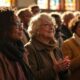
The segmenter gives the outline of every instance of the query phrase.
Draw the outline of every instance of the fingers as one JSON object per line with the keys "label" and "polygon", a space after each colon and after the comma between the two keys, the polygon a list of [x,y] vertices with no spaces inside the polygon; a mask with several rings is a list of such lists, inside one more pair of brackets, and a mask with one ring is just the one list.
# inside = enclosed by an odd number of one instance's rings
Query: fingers
{"label": "fingers", "polygon": [[64,60],[59,60],[57,63],[57,67],[58,65],[59,70],[64,70],[69,68],[70,66],[70,60],[68,58],[64,58]]}

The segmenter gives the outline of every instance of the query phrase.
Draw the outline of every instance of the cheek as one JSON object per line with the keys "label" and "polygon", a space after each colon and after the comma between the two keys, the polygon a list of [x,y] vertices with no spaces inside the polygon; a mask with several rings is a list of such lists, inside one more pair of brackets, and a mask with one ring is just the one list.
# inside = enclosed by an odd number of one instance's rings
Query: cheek
{"label": "cheek", "polygon": [[21,39],[22,37],[22,32],[17,30],[13,31],[12,32],[12,38],[15,39]]}
{"label": "cheek", "polygon": [[47,34],[47,31],[45,29],[41,29],[39,32],[40,35],[43,36]]}
{"label": "cheek", "polygon": [[40,36],[51,38],[53,38],[54,34],[53,32],[46,29],[42,29],[44,30],[40,30]]}

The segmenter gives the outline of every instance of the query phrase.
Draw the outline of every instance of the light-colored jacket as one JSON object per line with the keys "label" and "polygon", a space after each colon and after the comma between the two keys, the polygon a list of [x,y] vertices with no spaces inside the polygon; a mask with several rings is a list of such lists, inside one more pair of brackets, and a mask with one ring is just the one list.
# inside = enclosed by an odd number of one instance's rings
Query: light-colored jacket
{"label": "light-colored jacket", "polygon": [[74,33],[73,37],[70,38],[65,41],[64,42],[61,49],[62,49],[63,54],[64,56],[68,55],[70,57],[71,61],[71,67],[70,65],[71,75],[70,80],[80,80],[80,38],[75,34]]}

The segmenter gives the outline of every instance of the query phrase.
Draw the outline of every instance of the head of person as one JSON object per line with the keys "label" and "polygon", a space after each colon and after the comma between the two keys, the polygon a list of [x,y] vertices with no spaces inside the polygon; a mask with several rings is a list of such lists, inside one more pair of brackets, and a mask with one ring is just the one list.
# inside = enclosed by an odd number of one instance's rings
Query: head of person
{"label": "head of person", "polygon": [[71,20],[69,24],[69,27],[72,32],[76,34],[78,34],[76,35],[80,37],[80,15],[78,15],[78,16]]}
{"label": "head of person", "polygon": [[37,16],[32,17],[32,18],[29,25],[28,30],[29,36],[31,37],[35,37],[41,40],[43,40],[43,39],[48,41],[53,39],[54,38],[55,28],[55,20],[47,13],[41,13],[39,14],[35,15]]}
{"label": "head of person", "polygon": [[21,9],[17,11],[17,15],[21,20],[22,23],[23,21],[24,27],[28,28],[26,27],[28,27],[28,23],[29,23],[31,16],[32,18],[32,13],[30,12],[28,8],[25,8]]}
{"label": "head of person", "polygon": [[40,12],[40,9],[38,5],[34,4],[29,6],[30,10],[32,13],[34,15]]}
{"label": "head of person", "polygon": [[70,20],[74,18],[74,14],[72,12],[68,11],[66,13],[65,11],[62,15],[62,20],[64,25],[65,24],[67,27],[69,24]]}
{"label": "head of person", "polygon": [[0,10],[0,38],[3,39],[7,39],[16,40],[20,40],[22,37],[22,23],[21,23],[19,18],[16,16],[14,11],[10,9],[2,9],[4,10]]}
{"label": "head of person", "polygon": [[56,25],[60,26],[62,22],[61,19],[61,14],[58,12],[51,12],[50,14],[54,19],[55,17]]}

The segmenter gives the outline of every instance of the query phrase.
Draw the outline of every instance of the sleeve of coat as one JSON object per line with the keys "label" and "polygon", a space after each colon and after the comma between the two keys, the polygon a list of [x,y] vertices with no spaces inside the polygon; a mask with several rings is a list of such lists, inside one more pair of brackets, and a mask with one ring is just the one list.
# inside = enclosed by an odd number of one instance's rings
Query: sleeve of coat
{"label": "sleeve of coat", "polygon": [[72,60],[73,56],[70,46],[66,43],[63,43],[62,48],[61,46],[61,50],[62,52],[64,57],[67,56],[69,56],[70,60],[71,58]]}
{"label": "sleeve of coat", "polygon": [[74,56],[75,53],[76,55],[76,50],[74,53],[73,50],[72,51],[71,46],[74,46],[70,43],[63,43],[62,47],[61,48],[62,51],[64,56],[69,56],[70,60],[71,58],[71,63],[70,68],[72,72],[76,70],[80,67],[80,55],[78,56]]}

